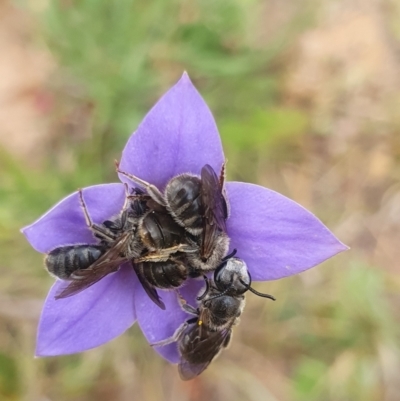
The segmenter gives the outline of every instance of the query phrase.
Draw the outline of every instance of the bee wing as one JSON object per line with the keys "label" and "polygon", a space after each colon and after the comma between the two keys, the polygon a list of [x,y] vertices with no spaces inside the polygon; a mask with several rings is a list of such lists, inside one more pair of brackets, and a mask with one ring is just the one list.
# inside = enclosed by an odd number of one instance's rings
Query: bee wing
{"label": "bee wing", "polygon": [[178,368],[180,376],[182,380],[191,380],[200,374],[208,367],[211,362],[228,343],[231,333],[231,329],[230,327],[220,331],[209,332],[200,326],[196,326],[190,334],[192,341],[188,344],[184,353],[181,358]]}
{"label": "bee wing", "polygon": [[121,253],[130,237],[130,233],[125,233],[116,243],[87,269],[77,270],[71,276],[72,281],[68,283],[66,287],[62,288],[55,298],[58,299],[72,296],[93,285],[109,274],[118,270],[121,264],[128,260],[124,257],[120,257]]}
{"label": "bee wing", "polygon": [[221,232],[226,232],[226,220],[228,216],[228,212],[227,203],[223,193],[223,180],[220,180],[211,166],[205,165],[201,171],[201,181],[202,185],[201,196],[204,212],[203,221],[204,219],[203,228],[202,255],[207,259],[211,254],[213,250],[215,237]]}
{"label": "bee wing", "polygon": [[143,264],[141,263],[139,264],[133,264],[134,269],[139,280],[139,281],[143,287],[143,288],[152,301],[163,310],[166,310],[165,305],[159,296],[155,288],[152,286],[150,284],[147,280],[143,273]]}

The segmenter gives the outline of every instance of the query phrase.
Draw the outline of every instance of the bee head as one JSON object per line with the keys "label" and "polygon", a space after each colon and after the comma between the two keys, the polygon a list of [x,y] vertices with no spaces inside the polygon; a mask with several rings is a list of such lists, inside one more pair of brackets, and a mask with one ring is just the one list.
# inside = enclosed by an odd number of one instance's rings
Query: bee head
{"label": "bee head", "polygon": [[220,291],[228,295],[240,295],[246,292],[250,288],[251,282],[251,278],[248,272],[246,263],[242,260],[238,258],[232,257],[222,262],[216,270],[214,274],[214,280],[215,284]]}
{"label": "bee head", "polygon": [[236,257],[236,248],[232,253],[225,257],[222,262],[215,271],[214,276],[214,281],[216,286],[221,293],[232,296],[236,296],[244,294],[246,291],[250,291],[256,295],[273,300],[275,300],[275,298],[268,294],[264,294],[254,290],[251,286],[251,277],[246,264],[243,260]]}

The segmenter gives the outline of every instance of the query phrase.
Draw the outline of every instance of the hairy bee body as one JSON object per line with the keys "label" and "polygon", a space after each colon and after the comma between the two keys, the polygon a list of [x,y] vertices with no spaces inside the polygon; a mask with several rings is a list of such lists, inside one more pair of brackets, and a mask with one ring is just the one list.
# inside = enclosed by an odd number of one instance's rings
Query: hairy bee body
{"label": "hairy bee body", "polygon": [[49,252],[45,260],[45,265],[50,274],[62,279],[68,279],[76,270],[88,268],[106,252],[107,248],[103,245],[91,245],[83,244],[81,245],[73,245],[56,248]]}
{"label": "hairy bee body", "polygon": [[199,302],[197,309],[182,301],[183,310],[196,316],[182,324],[172,337],[152,345],[161,346],[177,342],[180,358],[178,367],[180,375],[183,380],[189,380],[197,376],[206,369],[211,362],[222,350],[228,346],[232,337],[232,327],[238,324],[245,305],[245,292],[249,290],[260,296],[273,299],[270,295],[259,293],[251,288],[251,278],[244,261],[238,258],[233,257],[236,251],[231,255],[227,256],[216,270],[212,280],[205,277],[206,283],[206,290],[197,298]]}
{"label": "hairy bee body", "polygon": [[165,208],[176,223],[185,230],[184,234],[180,233],[178,237],[180,242],[189,244],[193,249],[185,255],[190,277],[198,277],[217,268],[228,251],[229,245],[229,238],[226,232],[226,221],[228,217],[228,207],[224,189],[224,168],[219,178],[211,166],[205,165],[201,171],[201,175],[183,174],[173,177],[167,184],[163,193],[153,185],[144,181],[137,177],[119,170],[119,172],[144,188],[155,203]]}
{"label": "hairy bee body", "polygon": [[170,180],[165,190],[165,198],[168,210],[177,223],[184,228],[190,233],[194,235],[200,235],[203,229],[203,221],[202,217],[204,213],[204,209],[202,204],[201,195],[202,186],[200,177],[187,174],[182,174]]}
{"label": "hairy bee body", "polygon": [[91,286],[107,275],[118,270],[124,262],[140,256],[144,247],[137,235],[138,224],[145,210],[145,204],[142,198],[142,192],[138,191],[131,195],[132,199],[127,199],[126,204],[120,213],[99,224],[93,223],[90,217],[84,200],[82,191],[79,191],[79,197],[85,218],[94,238],[99,242],[95,244],[79,244],[60,246],[50,251],[45,257],[45,266],[49,273],[64,280],[68,280],[65,287],[60,290],[55,298],[64,298],[75,294]]}

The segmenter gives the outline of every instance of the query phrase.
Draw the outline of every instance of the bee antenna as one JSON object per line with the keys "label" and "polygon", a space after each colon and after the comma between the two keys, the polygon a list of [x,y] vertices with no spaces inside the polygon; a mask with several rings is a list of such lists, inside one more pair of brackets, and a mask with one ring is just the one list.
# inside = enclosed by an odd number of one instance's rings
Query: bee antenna
{"label": "bee antenna", "polygon": [[276,298],[268,294],[261,293],[257,291],[251,287],[249,285],[248,290],[250,291],[256,295],[258,295],[258,296],[270,299],[274,301],[276,300]]}
{"label": "bee antenna", "polygon": [[239,280],[247,289],[248,290],[258,296],[270,299],[274,301],[277,299],[268,294],[265,294],[257,291],[251,287],[251,276],[249,271],[248,273],[250,279],[250,283],[249,284],[245,283],[242,279],[239,279]]}
{"label": "bee antenna", "polygon": [[209,291],[210,287],[208,279],[208,277],[204,275],[203,277],[204,277],[206,284],[206,288],[203,294],[197,297],[196,299],[199,301],[200,301],[205,298],[205,297]]}
{"label": "bee antenna", "polygon": [[222,259],[222,263],[223,262],[235,256],[237,252],[237,249],[234,249],[233,251]]}
{"label": "bee antenna", "polygon": [[[207,301],[209,301],[223,296],[232,288],[230,287],[229,287],[220,293],[214,296],[209,298]],[[203,298],[203,295],[206,295],[204,294],[200,297]]]}

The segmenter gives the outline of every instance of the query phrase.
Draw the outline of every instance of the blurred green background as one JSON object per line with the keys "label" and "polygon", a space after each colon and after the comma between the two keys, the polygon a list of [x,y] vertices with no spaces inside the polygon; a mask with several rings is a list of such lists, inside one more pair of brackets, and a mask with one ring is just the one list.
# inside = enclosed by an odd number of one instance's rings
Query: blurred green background
{"label": "blurred green background", "polygon": [[[399,274],[400,214],[400,58],[400,2],[396,0],[327,0],[323,1],[235,0],[150,1],[138,0],[0,0],[0,399],[9,401],[86,400],[154,400],[353,401],[398,401],[400,397],[400,278]],[[180,382],[176,367],[166,363],[147,345],[137,326],[105,346],[78,355],[44,359],[33,359],[37,321],[45,296],[53,281],[43,269],[42,256],[30,248],[18,230],[33,221],[57,201],[79,187],[117,180],[113,166],[131,132],[162,93],[178,80],[185,69],[215,114],[229,162],[228,179],[255,182],[283,193],[313,211],[351,250],[301,275],[274,282],[255,284],[257,289],[276,295],[278,301],[272,304],[249,294],[241,324],[236,328],[232,345],[198,378],[188,383]]]}

